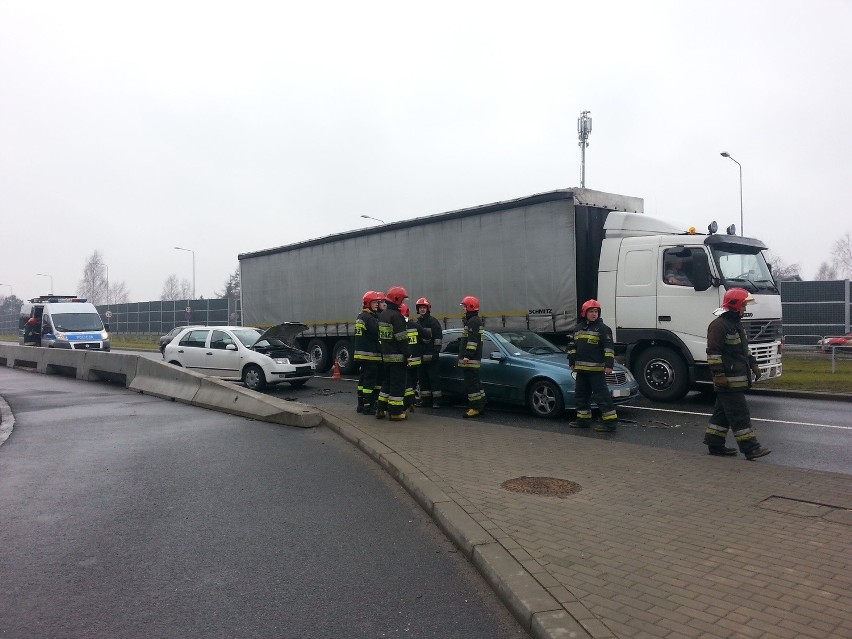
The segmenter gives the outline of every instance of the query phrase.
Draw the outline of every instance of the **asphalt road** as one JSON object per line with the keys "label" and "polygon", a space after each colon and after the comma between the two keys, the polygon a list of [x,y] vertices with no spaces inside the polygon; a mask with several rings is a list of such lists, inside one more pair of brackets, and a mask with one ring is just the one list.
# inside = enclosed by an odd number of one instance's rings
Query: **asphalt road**
{"label": "asphalt road", "polygon": [[[799,468],[852,474],[852,403],[848,402],[752,394],[748,396],[754,426],[761,444],[772,449],[772,454],[761,459],[759,463],[772,463]],[[617,433],[611,435],[567,428],[567,423],[574,414],[566,412],[562,420],[546,420],[534,417],[525,408],[490,404],[483,420],[490,423],[562,433],[574,437],[616,438],[620,441],[669,449],[706,453],[702,440],[714,401],[713,395],[693,392],[680,402],[668,404],[655,403],[641,397],[631,404],[618,406],[620,421]],[[356,406],[355,381],[350,378],[336,380],[325,376],[316,378],[298,390],[285,385],[270,388],[267,392],[318,406],[325,405]],[[440,409],[440,414],[462,421],[463,403],[457,403],[455,407]],[[729,433],[729,445],[733,445],[733,437]]]}
{"label": "asphalt road", "polygon": [[0,638],[176,637],[303,638],[450,637],[510,638],[526,636],[481,578],[402,489],[365,456],[325,428],[305,430],[257,422],[133,393],[121,387],[0,368],[0,391],[17,417],[14,432],[0,449]]}

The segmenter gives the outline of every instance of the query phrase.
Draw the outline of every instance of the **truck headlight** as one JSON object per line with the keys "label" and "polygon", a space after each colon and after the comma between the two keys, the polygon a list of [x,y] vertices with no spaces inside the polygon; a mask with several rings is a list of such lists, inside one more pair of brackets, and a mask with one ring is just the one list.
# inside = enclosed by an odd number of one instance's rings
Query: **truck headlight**
{"label": "truck headlight", "polygon": [[273,358],[273,360],[276,364],[289,365],[291,361],[287,358]]}

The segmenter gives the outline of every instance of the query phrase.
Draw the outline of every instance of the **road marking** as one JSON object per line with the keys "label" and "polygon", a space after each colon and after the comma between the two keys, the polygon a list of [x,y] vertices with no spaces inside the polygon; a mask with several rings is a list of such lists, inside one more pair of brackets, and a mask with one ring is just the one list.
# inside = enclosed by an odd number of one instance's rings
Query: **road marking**
{"label": "road marking", "polygon": [[[780,420],[776,419],[750,417],[754,421],[793,425],[810,426],[827,428],[845,430],[852,430],[852,426],[848,426],[801,422]],[[648,407],[628,406],[624,406],[624,408],[679,414],[701,416],[709,417],[712,413],[696,412]]]}

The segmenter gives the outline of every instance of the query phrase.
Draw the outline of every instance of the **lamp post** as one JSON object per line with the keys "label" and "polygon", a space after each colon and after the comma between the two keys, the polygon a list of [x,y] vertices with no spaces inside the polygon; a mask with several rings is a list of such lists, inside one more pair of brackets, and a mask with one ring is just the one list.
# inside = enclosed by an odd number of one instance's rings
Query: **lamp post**
{"label": "lamp post", "polygon": [[191,249],[184,248],[175,246],[174,249],[179,250],[192,252],[192,261],[193,281],[192,298],[195,299],[195,252]]}
{"label": "lamp post", "polygon": [[46,274],[37,273],[36,275],[50,278],[51,287],[50,295],[54,294],[53,278],[52,275]]}
{"label": "lamp post", "polygon": [[720,152],[721,156],[725,157],[733,161],[738,165],[739,169],[739,179],[740,201],[741,224],[740,225],[740,235],[744,237],[743,218],[743,206],[742,183],[742,167],[740,163],[736,160],[727,152]]}
{"label": "lamp post", "polygon": [[582,111],[580,117],[577,122],[579,142],[581,150],[581,178],[580,187],[585,189],[585,150],[588,146],[588,141],[592,128],[592,118],[589,117],[590,111]]}
{"label": "lamp post", "polygon": [[108,266],[104,263],[102,264],[106,272],[106,300],[108,309],[107,309],[109,312],[109,275]]}
{"label": "lamp post", "polygon": [[379,222],[383,224],[386,224],[386,222],[380,219],[370,216],[363,214],[359,216],[366,219],[374,220]]}

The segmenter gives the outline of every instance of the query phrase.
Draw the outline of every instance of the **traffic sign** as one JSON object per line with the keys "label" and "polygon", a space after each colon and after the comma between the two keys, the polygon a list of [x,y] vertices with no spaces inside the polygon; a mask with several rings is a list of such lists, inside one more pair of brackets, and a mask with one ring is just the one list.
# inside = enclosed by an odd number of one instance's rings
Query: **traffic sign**
{"label": "traffic sign", "polygon": [[109,310],[107,310],[105,314],[105,316],[108,320],[109,319],[112,317],[112,312]]}

